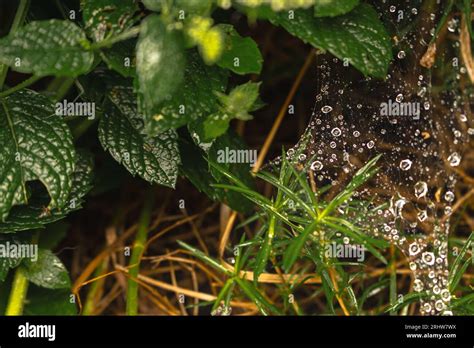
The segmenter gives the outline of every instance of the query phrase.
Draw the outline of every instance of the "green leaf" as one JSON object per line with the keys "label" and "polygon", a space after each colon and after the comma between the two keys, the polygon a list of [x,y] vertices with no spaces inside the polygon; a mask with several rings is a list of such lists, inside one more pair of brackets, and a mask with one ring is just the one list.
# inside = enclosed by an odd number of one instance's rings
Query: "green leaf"
{"label": "green leaf", "polygon": [[180,160],[176,132],[171,130],[153,137],[147,137],[142,133],[143,125],[143,120],[136,110],[134,94],[131,87],[125,86],[115,86],[110,93],[111,102],[106,109],[104,116],[100,119],[99,130],[99,139],[104,149],[109,151],[112,156],[117,162],[122,163],[127,170],[134,175],[138,175],[148,182],[160,184],[174,188],[177,178]]}
{"label": "green leaf", "polygon": [[70,21],[53,19],[45,21],[34,21],[18,29],[6,37],[0,40],[0,63],[6,64],[15,70],[24,73],[32,73],[38,76],[52,75],[74,77],[88,72],[92,66],[94,57],[92,51],[88,51],[83,47],[88,45],[85,33],[75,24]]}
{"label": "green leaf", "polygon": [[134,22],[134,15],[138,8],[134,0],[81,0],[81,8],[85,25],[85,30],[92,39],[97,42],[101,41],[108,37],[118,34],[131,27]]}
{"label": "green leaf", "polygon": [[157,0],[141,0],[147,9],[154,11],[162,11],[163,9],[170,10],[170,4],[171,6],[171,10],[173,10],[179,14],[179,11],[183,10],[185,16],[190,13],[195,14],[207,14],[211,10],[212,4],[212,0],[173,0],[169,1]]}
{"label": "green leaf", "polygon": [[175,30],[168,30],[158,15],[151,15],[142,22],[141,27],[140,35],[137,46],[137,71],[140,87],[140,92],[143,97],[144,106],[147,114],[164,101],[170,99],[177,90],[183,80],[185,63],[184,48],[184,44],[181,33]]}
{"label": "green leaf", "polygon": [[[17,267],[20,263],[22,259],[21,257],[12,257],[12,255],[8,255],[8,257],[5,257],[5,253],[8,253],[9,250],[11,250],[12,245],[18,245],[19,247],[20,242],[8,236],[0,236],[0,283],[5,281],[6,278],[10,269]],[[16,256],[18,255],[13,255]]]}
{"label": "green leaf", "polygon": [[473,231],[467,239],[459,253],[453,262],[450,270],[448,282],[450,291],[454,291],[461,278],[468,266],[472,261],[468,258],[465,262],[464,259],[474,241],[474,233]]}
{"label": "green leaf", "polygon": [[57,209],[50,210],[46,208],[49,201],[49,196],[43,186],[34,189],[28,205],[17,206],[13,207],[6,221],[0,224],[0,233],[11,233],[31,229],[44,228],[44,225],[63,219],[70,212],[80,209],[83,202],[83,198],[91,188],[93,173],[93,157],[84,151],[78,151],[74,174],[72,177],[72,189],[68,197],[67,203],[61,210]]}
{"label": "green leaf", "polygon": [[474,35],[472,23],[472,0],[463,0],[463,10],[466,20],[471,40],[474,39]]}
{"label": "green leaf", "polygon": [[[252,162],[257,160],[257,151],[249,148],[241,138],[234,131],[229,131],[229,132],[217,138],[209,150],[208,154],[210,162],[218,163],[232,173],[242,183],[249,188],[255,188],[255,183],[250,171]],[[211,167],[211,173],[218,182],[222,182],[224,175],[213,167]]]}
{"label": "green leaf", "polygon": [[225,33],[225,47],[221,57],[217,63],[220,67],[225,68],[242,75],[252,73],[259,74],[261,71],[263,63],[263,58],[259,49],[255,41],[249,37],[241,37],[237,32],[232,25],[221,24],[217,26]]}
{"label": "green leaf", "polygon": [[359,4],[359,0],[320,0],[315,2],[314,11],[314,17],[332,17],[341,15],[351,11]]}
{"label": "green leaf", "polygon": [[45,97],[32,91],[22,91],[9,96],[0,102],[0,219],[4,222],[13,205],[26,204],[28,200],[26,181],[40,180],[48,190],[51,200],[48,205],[50,209],[56,208],[60,209],[65,205],[70,194],[75,161],[75,153],[69,129],[60,117],[55,115],[49,100]]}
{"label": "green leaf", "polygon": [[65,267],[58,257],[53,254],[50,250],[39,249],[38,256],[38,260],[34,261],[26,258],[24,264],[25,270],[25,274],[29,281],[37,285],[38,286],[50,289],[56,289],[69,288],[71,284],[67,269]]}
{"label": "green leaf", "polygon": [[29,287],[27,299],[23,313],[25,315],[77,315],[78,312],[75,304],[71,302],[71,294],[69,290],[65,289],[47,289],[33,285]]}
{"label": "green leaf", "polygon": [[39,240],[38,244],[40,248],[47,249],[52,249],[56,247],[65,237],[67,233],[71,226],[72,225],[65,220],[61,220],[47,226],[43,232],[39,234]]}
{"label": "green leaf", "polygon": [[286,272],[289,272],[291,268],[296,261],[300,255],[301,251],[303,248],[304,244],[309,236],[315,229],[319,222],[315,220],[306,227],[302,233],[292,240],[290,244],[287,248],[284,254],[283,259],[283,267]]}
{"label": "green leaf", "polygon": [[188,56],[183,84],[179,88],[179,92],[174,95],[170,100],[164,102],[154,109],[152,113],[146,115],[145,122],[145,132],[150,135],[155,135],[166,130],[178,128],[194,120],[200,119],[218,111],[218,101],[215,92],[224,92],[227,85],[228,72],[215,66],[208,66],[203,63],[196,51],[191,51]]}
{"label": "green leaf", "polygon": [[211,11],[213,1],[209,0],[174,0],[174,9],[179,11],[182,10],[184,11],[185,15],[189,13],[195,14],[199,14],[203,15],[209,13],[210,9]]}
{"label": "green leaf", "polygon": [[143,3],[146,8],[152,11],[161,11],[162,7],[162,4],[163,0],[142,0]]}
{"label": "green leaf", "polygon": [[345,59],[365,75],[369,75],[374,77],[385,78],[392,56],[390,39],[377,13],[370,5],[362,3],[349,13],[345,15],[332,18],[314,18],[312,10],[294,10],[294,18],[290,19],[290,13],[284,12],[275,14],[270,18],[271,22],[284,28],[290,33],[317,48],[327,50],[340,59]]}
{"label": "green leaf", "polygon": [[177,243],[186,250],[190,252],[196,257],[208,265],[228,276],[232,276],[232,272],[223,266],[221,264],[219,261],[212,258],[207,255],[198,249],[197,249],[186,243],[179,240],[178,239]]}
{"label": "green leaf", "polygon": [[269,302],[268,301],[253,284],[246,280],[245,279],[235,278],[235,281],[243,291],[247,297],[253,301],[263,315],[278,314],[282,314],[280,310]]}
{"label": "green leaf", "polygon": [[253,207],[248,200],[239,193],[218,188],[212,186],[218,182],[211,173],[208,163],[206,159],[207,155],[191,142],[184,139],[180,139],[180,151],[182,163],[180,167],[180,172],[189,179],[194,186],[200,191],[205,193],[209,198],[215,201],[224,202],[234,210],[242,212],[247,212]]}
{"label": "green leaf", "polygon": [[194,121],[189,124],[188,128],[196,141],[196,143],[204,148],[208,147],[214,139],[226,133],[230,122],[234,118],[242,120],[249,120],[253,118],[249,113],[254,107],[259,95],[258,91],[260,83],[249,82],[238,86],[231,91],[229,95],[218,92],[216,92],[221,105],[219,111],[208,116],[204,120],[200,119]]}
{"label": "green leaf", "polygon": [[212,143],[214,139],[226,133],[229,127],[229,124],[232,119],[229,114],[221,112],[217,112],[208,116],[203,120],[201,119],[193,121],[188,124],[188,128],[194,139],[196,143],[204,149],[208,148]]}
{"label": "green leaf", "polygon": [[132,39],[131,40],[121,41],[115,44],[110,48],[102,51],[101,54],[102,58],[110,69],[114,70],[124,77],[136,77],[136,62],[135,51],[136,41]]}
{"label": "green leaf", "polygon": [[253,118],[249,113],[252,109],[259,96],[259,88],[261,83],[248,82],[234,88],[229,95],[217,92],[217,94],[222,105],[222,109],[232,117],[242,120],[249,120]]}
{"label": "green leaf", "polygon": [[255,263],[254,272],[254,282],[257,284],[259,276],[263,273],[267,264],[268,260],[270,256],[272,244],[275,235],[275,231],[276,219],[274,215],[270,217],[269,227],[263,242],[258,252]]}

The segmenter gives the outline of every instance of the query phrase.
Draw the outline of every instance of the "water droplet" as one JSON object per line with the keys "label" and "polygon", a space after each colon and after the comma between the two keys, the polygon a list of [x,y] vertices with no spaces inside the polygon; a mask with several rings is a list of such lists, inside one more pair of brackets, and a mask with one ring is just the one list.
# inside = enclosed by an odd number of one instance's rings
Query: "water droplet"
{"label": "water droplet", "polygon": [[427,265],[433,265],[435,260],[434,254],[431,252],[424,252],[422,255],[422,261]]}
{"label": "water droplet", "polygon": [[458,166],[460,164],[461,160],[461,156],[457,152],[454,152],[448,157],[448,161],[452,167]]}
{"label": "water droplet", "polygon": [[337,128],[333,128],[331,132],[332,135],[336,137],[340,136],[341,135],[341,131],[340,129],[336,127]]}
{"label": "water droplet", "polygon": [[421,198],[425,196],[428,190],[428,188],[427,183],[423,181],[420,181],[416,183],[414,187],[415,191],[415,195],[417,198]]}
{"label": "water droplet", "polygon": [[454,18],[448,22],[448,30],[451,32],[455,32],[457,24],[457,22]]}
{"label": "water droplet", "polygon": [[455,197],[454,193],[451,191],[447,191],[444,196],[445,200],[448,202],[453,202]]}
{"label": "water droplet", "polygon": [[399,51],[397,55],[397,56],[399,59],[403,59],[407,56],[406,55],[405,51],[401,50],[403,51]]}
{"label": "water droplet", "polygon": [[392,5],[391,7],[390,5],[389,11],[393,13],[396,11],[396,6]]}
{"label": "water droplet", "polygon": [[323,164],[319,161],[316,161],[312,162],[312,163],[310,167],[312,171],[318,171],[322,169],[323,168]]}
{"label": "water droplet", "polygon": [[398,94],[396,97],[396,101],[400,103],[401,102],[403,101],[403,94]]}
{"label": "water droplet", "polygon": [[414,243],[410,244],[408,250],[409,250],[409,254],[411,255],[415,255],[419,253],[420,252],[420,248],[418,244],[419,243],[413,242]]}
{"label": "water droplet", "polygon": [[399,166],[402,170],[406,171],[410,169],[412,165],[412,161],[408,159],[405,159],[401,161]]}
{"label": "water droplet", "polygon": [[322,107],[321,110],[324,114],[331,112],[334,109],[331,106],[327,105],[326,105]]}
{"label": "water droplet", "polygon": [[420,222],[424,222],[427,218],[427,211],[425,210],[420,211],[417,215],[417,217]]}
{"label": "water droplet", "polygon": [[414,285],[413,289],[417,292],[421,292],[424,288],[424,286],[421,280],[419,279],[415,279],[414,284]]}

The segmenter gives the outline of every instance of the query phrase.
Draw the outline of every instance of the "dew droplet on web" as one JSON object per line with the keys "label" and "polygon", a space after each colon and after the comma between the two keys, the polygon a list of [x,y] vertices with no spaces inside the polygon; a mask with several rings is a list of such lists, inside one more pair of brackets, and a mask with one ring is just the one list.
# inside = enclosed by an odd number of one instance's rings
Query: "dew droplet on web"
{"label": "dew droplet on web", "polygon": [[319,161],[316,161],[312,162],[312,163],[310,167],[312,171],[318,171],[322,169],[323,168],[323,164]]}
{"label": "dew droplet on web", "polygon": [[422,181],[418,181],[415,185],[414,187],[415,191],[415,195],[417,198],[421,198],[425,196],[428,190],[428,187],[426,182]]}
{"label": "dew droplet on web", "polygon": [[339,137],[341,134],[341,130],[338,128],[336,127],[332,129],[331,134],[336,137]]}
{"label": "dew droplet on web", "polygon": [[402,50],[403,51],[399,51],[397,55],[398,58],[400,59],[404,59],[406,57],[406,53]]}
{"label": "dew droplet on web", "polygon": [[461,157],[458,152],[454,152],[448,157],[448,161],[452,167],[459,166],[459,165],[461,161]]}
{"label": "dew droplet on web", "polygon": [[402,171],[407,171],[411,168],[412,164],[412,161],[408,159],[405,159],[401,161],[399,165],[400,169],[404,170]]}
{"label": "dew droplet on web", "polygon": [[334,109],[331,106],[327,105],[326,105],[322,107],[321,110],[324,114],[326,114],[332,111]]}
{"label": "dew droplet on web", "polygon": [[449,191],[447,191],[444,196],[445,200],[448,202],[453,202],[455,198],[455,196],[453,192]]}

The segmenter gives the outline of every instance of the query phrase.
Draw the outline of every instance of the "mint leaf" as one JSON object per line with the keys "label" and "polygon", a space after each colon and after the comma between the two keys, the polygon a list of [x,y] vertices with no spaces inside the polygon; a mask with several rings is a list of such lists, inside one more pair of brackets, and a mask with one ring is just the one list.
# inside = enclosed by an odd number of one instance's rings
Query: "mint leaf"
{"label": "mint leaf", "polygon": [[61,210],[57,209],[50,210],[46,208],[48,205],[49,199],[48,192],[41,186],[34,189],[27,205],[16,206],[12,208],[8,217],[4,222],[0,223],[0,233],[10,233],[27,230],[43,228],[48,224],[62,219],[72,212],[81,208],[84,200],[84,196],[88,193],[92,186],[93,172],[93,161],[92,156],[84,151],[77,151],[77,157],[74,173],[72,177],[72,189],[66,204]]}
{"label": "mint leaf", "polygon": [[217,92],[218,98],[222,105],[222,109],[232,117],[242,120],[249,120],[253,117],[248,113],[254,109],[252,109],[258,98],[259,94],[259,88],[261,83],[248,82],[248,83],[243,84],[236,87],[227,95]]}
{"label": "mint leaf", "polygon": [[5,281],[6,278],[10,269],[17,267],[21,263],[22,258],[18,257],[13,257],[9,254],[8,257],[5,257],[4,252],[8,252],[9,248],[13,245],[18,245],[18,249],[20,246],[20,242],[9,236],[0,236],[0,249],[2,252],[0,259],[0,283]]}
{"label": "mint leaf", "polygon": [[101,56],[106,63],[109,68],[117,72],[124,77],[136,77],[136,63],[135,50],[136,40],[128,40],[119,42],[115,44],[110,48],[102,51]]}
{"label": "mint leaf", "polygon": [[[240,194],[233,191],[228,191],[218,188],[213,187],[212,184],[223,183],[229,183],[224,180],[216,180],[212,173],[207,161],[208,155],[190,141],[182,138],[180,140],[180,150],[182,162],[180,169],[181,174],[188,178],[195,187],[200,191],[206,194],[211,200],[225,203],[234,210],[241,212],[249,212],[252,208],[252,203],[246,198]],[[250,174],[244,170],[236,174],[252,187],[253,183]]]}
{"label": "mint leaf", "polygon": [[[211,162],[216,163],[228,170],[230,172],[249,188],[254,188],[255,186],[254,180],[250,172],[252,164],[251,161],[257,161],[257,151],[248,147],[243,140],[234,131],[230,130],[225,134],[217,138],[216,138],[208,152],[208,157]],[[211,173],[218,183],[229,183],[222,173],[210,165]],[[237,195],[243,198],[239,193],[234,193]]]}
{"label": "mint leaf", "polygon": [[25,259],[23,265],[25,268],[25,274],[29,281],[37,285],[38,286],[50,289],[56,289],[69,288],[71,284],[67,269],[58,257],[53,254],[50,250],[39,249],[38,254],[38,258],[36,261],[29,259]]}
{"label": "mint leaf", "polygon": [[25,25],[4,38],[0,39],[0,63],[6,64],[15,70],[24,73],[32,73],[39,76],[53,75],[74,77],[88,72],[92,65],[94,57],[92,51],[86,50],[83,46],[88,44],[85,33],[75,24],[70,21],[53,19],[45,21],[34,21]]}
{"label": "mint leaf", "polygon": [[99,139],[104,149],[109,151],[112,156],[117,162],[122,163],[127,170],[134,175],[138,175],[149,182],[163,185],[174,188],[178,173],[178,166],[180,162],[177,140],[177,134],[173,129],[153,137],[148,137],[142,133],[143,127],[143,120],[137,111],[132,87],[120,85],[114,87],[111,91],[109,97],[111,101],[107,106],[99,125]]}
{"label": "mint leaf", "polygon": [[203,120],[201,119],[191,122],[188,127],[192,136],[196,143],[204,149],[209,146],[212,140],[227,132],[231,119],[249,120],[253,118],[248,112],[253,111],[259,95],[259,89],[260,83],[249,82],[235,87],[228,95],[218,92],[216,94],[220,102],[220,110],[208,116]]}
{"label": "mint leaf", "polygon": [[119,34],[133,25],[134,21],[134,15],[138,8],[134,0],[81,0],[81,7],[83,15],[83,20],[85,24],[85,29],[88,35],[96,42],[104,40],[104,38]]}
{"label": "mint leaf", "polygon": [[151,136],[170,129],[176,129],[194,120],[197,120],[218,111],[218,100],[215,92],[224,92],[227,85],[227,79],[228,73],[224,70],[215,66],[208,66],[203,63],[196,51],[191,51],[188,56],[184,79],[183,83],[179,86],[179,91],[169,101],[165,101],[156,108],[154,108],[152,113],[145,116],[145,132]]}
{"label": "mint leaf", "polygon": [[49,209],[62,208],[66,204],[72,188],[72,184],[75,160],[75,153],[69,129],[62,119],[54,114],[54,110],[49,100],[45,97],[33,91],[21,91],[0,100],[0,220],[5,221],[12,206],[19,204],[26,204],[28,200],[26,182],[34,180],[40,180],[46,188],[51,199],[48,205]]}
{"label": "mint leaf", "polygon": [[158,15],[151,15],[142,22],[140,35],[137,47],[137,72],[139,83],[139,89],[143,99],[143,105],[147,114],[153,109],[166,100],[169,100],[177,90],[183,79],[185,62],[184,49],[184,45],[181,33],[175,30],[168,30]]}
{"label": "mint leaf", "polygon": [[78,312],[75,304],[71,302],[71,292],[67,289],[49,289],[31,285],[28,289],[28,294],[27,299],[23,313],[25,315],[77,315]]}
{"label": "mint leaf", "polygon": [[237,32],[232,25],[221,24],[217,26],[225,33],[225,47],[221,57],[217,63],[220,67],[225,68],[242,75],[252,73],[259,74],[261,71],[263,62],[263,58],[257,45],[253,39],[249,37],[241,37]]}
{"label": "mint leaf", "polygon": [[359,0],[321,0],[315,2],[314,9],[314,17],[332,17],[341,15],[351,11],[359,4]]}
{"label": "mint leaf", "polygon": [[345,59],[365,75],[382,78],[386,76],[392,56],[390,39],[374,8],[368,4],[362,3],[348,14],[332,18],[314,18],[312,10],[295,10],[293,19],[288,12],[283,12],[272,15],[270,19],[272,23],[282,26],[290,33],[317,48],[327,50],[340,59]]}

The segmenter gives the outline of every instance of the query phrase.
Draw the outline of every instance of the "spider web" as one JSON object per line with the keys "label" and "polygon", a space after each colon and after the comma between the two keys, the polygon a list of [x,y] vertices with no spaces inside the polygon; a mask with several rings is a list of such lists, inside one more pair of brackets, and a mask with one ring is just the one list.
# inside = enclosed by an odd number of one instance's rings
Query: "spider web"
{"label": "spider web", "polygon": [[372,235],[386,240],[400,249],[406,257],[414,277],[413,290],[426,295],[421,298],[421,313],[430,315],[439,314],[451,314],[449,285],[448,250],[449,217],[455,200],[454,189],[457,179],[450,168],[458,166],[461,159],[459,146],[464,135],[458,130],[456,114],[462,113],[462,105],[455,91],[433,96],[431,70],[421,65],[428,65],[426,53],[442,13],[433,1],[408,1],[385,1],[375,5],[392,34],[395,56],[385,81],[363,76],[349,65],[347,60],[337,58],[327,53],[317,53],[317,92],[313,113],[308,127],[296,146],[288,150],[287,156],[290,160],[304,164],[309,164],[317,186],[322,187],[329,184],[332,188],[327,195],[329,198],[342,189],[365,163],[378,154],[383,154],[377,165],[381,168],[370,182],[357,192],[355,198],[372,200],[375,205],[389,202],[389,206],[376,212],[375,216],[367,216],[365,224],[369,226]]}

